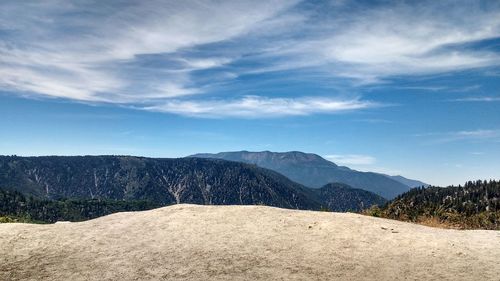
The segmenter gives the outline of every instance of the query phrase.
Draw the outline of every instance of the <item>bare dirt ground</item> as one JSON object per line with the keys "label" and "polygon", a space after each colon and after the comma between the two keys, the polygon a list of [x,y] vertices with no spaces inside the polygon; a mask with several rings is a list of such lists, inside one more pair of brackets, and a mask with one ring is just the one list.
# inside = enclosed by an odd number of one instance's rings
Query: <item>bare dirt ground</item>
{"label": "bare dirt ground", "polygon": [[333,213],[289,210],[259,206],[212,206],[177,205],[150,211],[115,214],[86,222],[45,225],[13,224],[0,224],[0,280],[500,280],[500,231],[464,231],[432,228],[413,224],[346,213]]}

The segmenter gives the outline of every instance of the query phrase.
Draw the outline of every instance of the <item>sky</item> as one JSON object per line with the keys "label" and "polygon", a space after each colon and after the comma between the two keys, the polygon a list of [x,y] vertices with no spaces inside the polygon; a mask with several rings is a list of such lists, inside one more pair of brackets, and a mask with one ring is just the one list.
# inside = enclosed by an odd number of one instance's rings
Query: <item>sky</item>
{"label": "sky", "polygon": [[132,155],[154,157],[182,157],[196,153],[244,150],[255,151],[302,151],[318,154],[338,164],[360,170],[402,175],[437,185],[459,184],[476,179],[500,179],[500,30],[500,1],[301,1],[297,0],[167,1],[77,1],[57,0],[35,1],[2,0],[0,6],[0,155]]}

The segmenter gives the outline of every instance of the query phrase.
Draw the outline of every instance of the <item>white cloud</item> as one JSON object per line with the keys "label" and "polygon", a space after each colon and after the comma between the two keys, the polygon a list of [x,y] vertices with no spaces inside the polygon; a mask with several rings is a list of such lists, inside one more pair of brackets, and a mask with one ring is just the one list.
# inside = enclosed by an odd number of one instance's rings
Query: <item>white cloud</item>
{"label": "white cloud", "polygon": [[322,97],[280,98],[272,98],[253,96],[246,96],[239,99],[225,100],[170,100],[162,104],[143,108],[146,110],[190,116],[211,118],[226,117],[255,118],[281,117],[284,116],[301,116],[320,113],[329,114],[369,108],[375,107],[380,105],[370,102],[357,100],[339,100]]}
{"label": "white cloud", "polygon": [[375,164],[376,160],[374,157],[366,155],[349,154],[347,155],[325,155],[324,158],[337,164],[342,165],[370,165]]}
{"label": "white cloud", "polygon": [[453,100],[453,101],[464,102],[498,102],[500,101],[500,97],[481,96],[477,96],[479,97],[469,97],[458,99]]}
{"label": "white cloud", "polygon": [[183,62],[189,67],[188,70],[197,70],[213,68],[222,66],[231,62],[232,60],[228,58],[211,58],[191,59],[182,58],[179,60]]}
{"label": "white cloud", "polygon": [[[340,1],[322,8],[308,4],[301,5],[299,0],[237,1],[121,1],[120,5],[111,2],[49,0],[45,1],[23,1],[7,0],[0,3],[0,89],[12,91],[23,95],[37,95],[91,102],[116,103],[187,115],[234,116],[254,116],[246,107],[257,101],[250,99],[236,100],[232,97],[220,97],[213,101],[214,87],[244,75],[268,72],[300,70],[296,77],[303,79],[302,73],[321,76],[320,83],[332,78],[346,78],[356,84],[377,83],[398,75],[421,75],[500,65],[500,57],[497,52],[486,49],[465,47],[464,44],[500,37],[500,5],[493,2],[483,4],[466,1],[447,1],[399,2],[372,6],[368,9],[353,2]],[[300,115],[337,111],[315,104],[310,111],[293,108],[305,102],[294,100],[290,106],[287,100],[263,97],[256,99],[264,109],[263,116]],[[201,94],[205,100],[179,100],[177,98]],[[228,114],[214,112],[208,108],[230,108]],[[249,83],[241,80],[234,83]]]}
{"label": "white cloud", "polygon": [[[249,1],[158,1],[124,2],[120,5],[90,1],[69,2],[53,0],[53,1],[32,2],[6,1],[0,7],[0,25],[5,34],[0,45],[0,88],[34,94],[88,101],[119,103],[152,102],[156,100],[202,92],[189,86],[192,82],[189,73],[196,70],[220,67],[232,60],[224,57],[187,57],[178,51],[202,45],[224,41],[242,35],[295,4],[295,0]],[[157,69],[138,64],[140,56],[150,54],[172,54],[171,60],[179,62],[174,66],[165,61]],[[143,76],[146,69],[148,76]]]}
{"label": "white cloud", "polygon": [[437,144],[453,142],[460,141],[496,141],[500,140],[500,130],[492,129],[478,129],[476,130],[466,130],[450,132],[436,133],[432,133],[418,134],[414,136],[419,137],[424,137],[432,144]]}
{"label": "white cloud", "polygon": [[[500,36],[500,12],[498,4],[488,11],[478,3],[453,1],[444,3],[423,1],[420,5],[415,2],[406,2],[393,3],[384,7],[363,10],[349,14],[342,13],[336,14],[337,20],[325,23],[321,26],[332,31],[322,31],[319,39],[292,44],[288,51],[296,56],[303,56],[316,63],[321,62],[328,64],[328,68],[332,75],[348,77],[368,83],[378,82],[383,78],[399,75],[416,75],[438,73],[496,65],[500,64],[500,58],[496,52],[474,49],[460,48],[459,45]],[[290,61],[287,65],[293,65]]]}
{"label": "white cloud", "polygon": [[450,135],[456,138],[461,139],[485,139],[494,138],[500,136],[500,131],[496,130],[488,130],[478,129],[480,130],[466,131],[460,131],[452,133]]}

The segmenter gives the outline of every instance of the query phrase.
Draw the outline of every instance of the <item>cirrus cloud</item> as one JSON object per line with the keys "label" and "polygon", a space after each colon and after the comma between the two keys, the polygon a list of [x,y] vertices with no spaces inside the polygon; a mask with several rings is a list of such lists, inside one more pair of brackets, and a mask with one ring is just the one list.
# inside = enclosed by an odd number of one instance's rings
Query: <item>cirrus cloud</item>
{"label": "cirrus cloud", "polygon": [[371,102],[359,100],[339,100],[323,97],[280,98],[271,98],[255,96],[245,96],[241,98],[229,100],[174,100],[168,101],[163,104],[144,108],[146,110],[176,114],[188,116],[214,118],[226,117],[257,118],[263,118],[289,116],[304,116],[314,114],[330,114],[377,107],[382,105]]}
{"label": "cirrus cloud", "polygon": [[[312,93],[306,98],[278,98],[270,96],[235,98],[245,93],[236,91],[251,86],[245,77],[279,71],[289,79],[302,80],[328,88],[331,79],[348,80],[347,92],[356,92],[357,86],[390,81],[392,77],[425,75],[496,66],[500,65],[500,55],[492,49],[483,47],[484,42],[500,37],[500,4],[495,2],[453,1],[391,1],[365,6],[349,1],[310,3],[298,0],[236,1],[131,1],[105,2],[92,0],[78,1],[49,0],[45,1],[25,1],[5,0],[0,5],[0,89],[16,95],[58,98],[87,102],[108,103],[191,116],[253,116],[253,104],[261,105],[262,116],[308,115],[322,113],[364,109],[354,97],[340,99],[333,91]],[[220,85],[227,87],[225,92],[235,95],[219,95]],[[222,108],[231,113],[218,113],[213,108]],[[260,80],[272,79],[263,75]],[[313,102],[327,98],[327,102]]]}

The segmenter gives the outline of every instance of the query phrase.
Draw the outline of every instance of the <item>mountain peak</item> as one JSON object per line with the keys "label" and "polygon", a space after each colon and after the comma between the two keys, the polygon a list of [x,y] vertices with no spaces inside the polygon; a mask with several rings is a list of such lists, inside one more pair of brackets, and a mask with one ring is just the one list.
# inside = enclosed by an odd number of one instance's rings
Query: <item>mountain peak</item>
{"label": "mountain peak", "polygon": [[336,167],[338,166],[316,154],[297,151],[280,152],[264,151],[253,152],[244,150],[242,151],[222,152],[214,154],[207,153],[195,154],[188,157],[211,158],[219,158],[227,160],[250,163],[258,165],[263,163],[274,162],[293,164],[297,164],[300,163],[304,165],[310,164],[319,165],[326,165]]}
{"label": "mountain peak", "polygon": [[233,161],[249,163],[262,167],[273,170],[286,176],[294,181],[313,188],[319,188],[329,183],[338,182],[346,184],[353,187],[373,192],[388,199],[392,198],[408,190],[410,187],[403,183],[386,175],[374,173],[352,170],[346,167],[340,167],[316,154],[297,151],[279,152],[264,151],[258,152],[238,151],[232,152],[223,152],[215,154],[197,154],[189,157],[210,158],[215,158]]}

